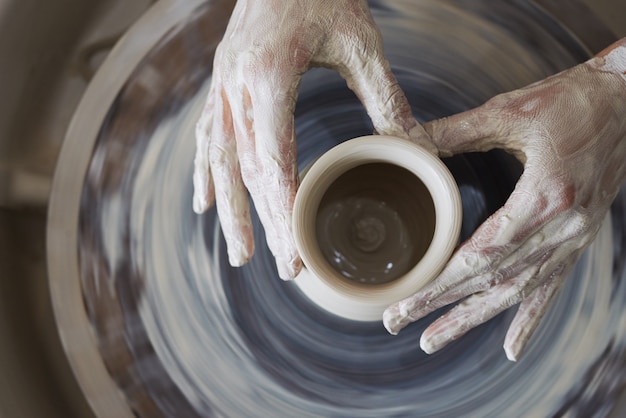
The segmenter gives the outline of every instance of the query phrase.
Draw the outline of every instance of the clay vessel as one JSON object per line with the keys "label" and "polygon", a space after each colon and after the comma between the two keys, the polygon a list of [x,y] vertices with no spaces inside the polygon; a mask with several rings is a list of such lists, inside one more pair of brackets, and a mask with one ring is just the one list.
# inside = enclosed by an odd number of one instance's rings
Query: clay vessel
{"label": "clay vessel", "polygon": [[414,293],[435,278],[444,266],[458,242],[462,216],[461,199],[455,180],[440,159],[423,148],[407,140],[388,136],[376,135],[352,139],[334,147],[316,160],[304,174],[295,200],[293,220],[293,229],[297,247],[306,267],[295,281],[303,292],[321,307],[339,316],[362,321],[381,320],[384,309],[391,304]]}

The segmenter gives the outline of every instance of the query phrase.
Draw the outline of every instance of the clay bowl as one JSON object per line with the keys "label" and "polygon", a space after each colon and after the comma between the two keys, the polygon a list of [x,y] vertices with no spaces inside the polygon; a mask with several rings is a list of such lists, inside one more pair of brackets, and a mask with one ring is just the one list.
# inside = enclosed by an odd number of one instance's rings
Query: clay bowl
{"label": "clay bowl", "polygon": [[413,142],[389,136],[365,136],[346,141],[327,151],[306,171],[295,200],[293,222],[293,229],[297,247],[306,267],[296,282],[304,293],[317,304],[330,312],[349,319],[367,321],[380,320],[384,309],[390,304],[414,293],[437,276],[449,258],[458,241],[462,217],[461,199],[457,185],[451,173],[439,158]]}

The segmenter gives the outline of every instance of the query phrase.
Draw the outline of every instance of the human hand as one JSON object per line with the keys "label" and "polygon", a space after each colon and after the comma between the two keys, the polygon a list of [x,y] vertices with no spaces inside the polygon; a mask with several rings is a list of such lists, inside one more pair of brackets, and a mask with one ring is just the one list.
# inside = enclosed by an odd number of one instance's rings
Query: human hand
{"label": "human hand", "polygon": [[522,89],[497,96],[476,109],[429,123],[424,126],[439,149],[441,156],[501,148],[513,153],[524,165],[524,172],[504,206],[483,223],[470,239],[459,247],[438,278],[414,295],[391,306],[384,312],[384,325],[392,334],[443,306],[462,300],[459,304],[434,322],[422,334],[420,345],[425,352],[432,353],[515,304],[521,303],[505,337],[504,349],[509,360],[517,360],[570,270],[584,250],[592,241],[626,177],[626,38],[585,63]]}
{"label": "human hand", "polygon": [[195,159],[193,208],[196,213],[203,213],[216,201],[218,214],[227,244],[230,264],[234,266],[244,265],[252,256],[254,247],[246,188],[250,193],[266,233],[267,244],[275,257],[280,277],[286,280],[295,277],[302,266],[293,240],[291,226],[292,208],[298,184],[293,114],[301,75],[313,66],[322,66],[336,69],[363,103],[378,133],[411,139],[436,152],[423,129],[416,121],[383,53],[381,35],[373,20],[366,0],[268,0],[264,1],[238,0],[215,56],[212,82],[206,104],[196,129],[197,150]]}

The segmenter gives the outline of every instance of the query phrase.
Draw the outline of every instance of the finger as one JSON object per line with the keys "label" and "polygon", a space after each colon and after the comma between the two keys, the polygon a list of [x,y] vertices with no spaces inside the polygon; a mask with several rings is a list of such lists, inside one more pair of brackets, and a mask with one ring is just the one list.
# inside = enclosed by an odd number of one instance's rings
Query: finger
{"label": "finger", "polygon": [[254,251],[254,242],[249,210],[249,204],[246,190],[241,176],[231,110],[229,102],[223,89],[215,99],[215,116],[213,122],[209,152],[211,170],[213,175],[218,215],[228,249],[229,261],[232,266],[240,266],[246,263],[251,258]]}
{"label": "finger", "polygon": [[553,248],[549,250],[539,250],[532,255],[524,269],[515,276],[504,282],[489,288],[468,298],[430,325],[423,333],[420,344],[424,351],[428,353],[435,352],[477,326],[491,319],[503,311],[531,296],[542,284],[562,274],[573,256],[560,248]]}
{"label": "finger", "polygon": [[480,293],[475,294],[465,300],[431,324],[423,333],[420,340],[420,346],[424,352],[430,354],[439,350],[460,337],[470,330],[486,322],[505,310],[521,301],[527,284],[536,274],[537,269],[532,268],[527,270],[515,280],[506,282]]}
{"label": "finger", "polygon": [[[582,236],[580,224],[568,214],[563,213],[536,232],[504,260],[492,271],[465,281],[440,296],[436,303],[444,306],[462,299],[472,294],[484,291],[501,283],[516,277],[531,266],[542,266],[540,272],[540,282],[560,274],[564,269],[577,260],[578,256],[589,240],[586,236]],[[546,268],[551,270],[546,272]]]}
{"label": "finger", "polygon": [[206,211],[214,203],[215,195],[209,163],[210,132],[212,128],[214,107],[215,82],[212,81],[208,96],[204,107],[195,129],[196,145],[196,152],[194,162],[193,184],[194,188],[193,203],[193,209],[196,213],[200,214]]}
{"label": "finger", "polygon": [[535,289],[532,292],[521,304],[508,330],[505,338],[504,347],[507,358],[511,361],[517,361],[520,357],[531,337],[537,328],[542,318],[550,306],[555,297],[562,286],[569,273],[574,266],[579,254],[575,253],[559,264],[549,274],[546,281]]}
{"label": "finger", "polygon": [[275,80],[265,83],[258,83],[254,86],[248,86],[251,92],[250,99],[255,112],[253,124],[255,134],[254,141],[248,140],[238,149],[242,166],[242,174],[254,201],[261,221],[265,229],[267,243],[275,258],[279,276],[285,280],[294,278],[301,271],[302,263],[295,246],[292,230],[292,211],[298,184],[298,175],[293,113],[295,106],[298,82],[299,78],[294,77],[283,85],[284,79]]}
{"label": "finger", "polygon": [[[390,306],[383,314],[384,325],[390,333],[396,334],[407,325],[446,305],[472,293],[472,287],[492,281],[501,281],[501,277],[491,275],[503,261],[534,235],[535,240],[543,241],[544,237],[535,233],[571,203],[554,196],[547,196],[541,192],[536,183],[537,178],[531,173],[525,172],[505,205],[484,222],[467,242],[461,245],[437,278],[419,292]],[[535,245],[535,241],[529,241],[530,248]],[[449,297],[444,296],[449,292]]]}
{"label": "finger", "polygon": [[374,49],[373,53],[355,59],[360,62],[351,65],[341,72],[349,87],[357,96],[363,104],[372,121],[376,134],[389,135],[409,139],[436,154],[438,152],[423,128],[416,120],[406,97],[391,69],[389,63],[382,53],[382,46]]}
{"label": "finger", "polygon": [[544,227],[537,231],[513,252],[503,259],[497,267],[485,273],[468,278],[451,287],[430,303],[424,312],[415,312],[414,316],[422,317],[442,307],[458,301],[473,294],[485,291],[519,275],[530,266],[542,264],[555,253],[556,248],[572,237],[553,234],[547,235],[546,229],[553,229]]}
{"label": "finger", "polygon": [[461,153],[472,152],[484,152],[503,145],[499,142],[508,136],[509,131],[503,123],[502,113],[494,110],[493,103],[497,101],[493,100],[473,109],[447,117],[425,123],[424,129],[438,149],[441,156],[449,156]]}

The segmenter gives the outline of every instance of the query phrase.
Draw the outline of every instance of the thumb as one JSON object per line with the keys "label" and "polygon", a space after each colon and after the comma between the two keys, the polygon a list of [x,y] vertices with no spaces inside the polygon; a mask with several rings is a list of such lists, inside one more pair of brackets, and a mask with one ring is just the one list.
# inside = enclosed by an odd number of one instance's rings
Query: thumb
{"label": "thumb", "polygon": [[467,152],[482,152],[490,150],[497,147],[496,141],[498,136],[499,126],[499,119],[495,117],[493,112],[492,112],[484,105],[464,112],[440,119],[428,122],[422,126],[439,151],[439,155],[444,157]]}
{"label": "thumb", "polygon": [[380,53],[364,61],[362,66],[353,66],[343,75],[350,89],[359,97],[372,121],[375,130],[378,134],[394,136],[411,140],[436,154],[437,150],[422,126],[418,123],[413,115],[411,107],[405,95],[392,71],[386,58]]}

